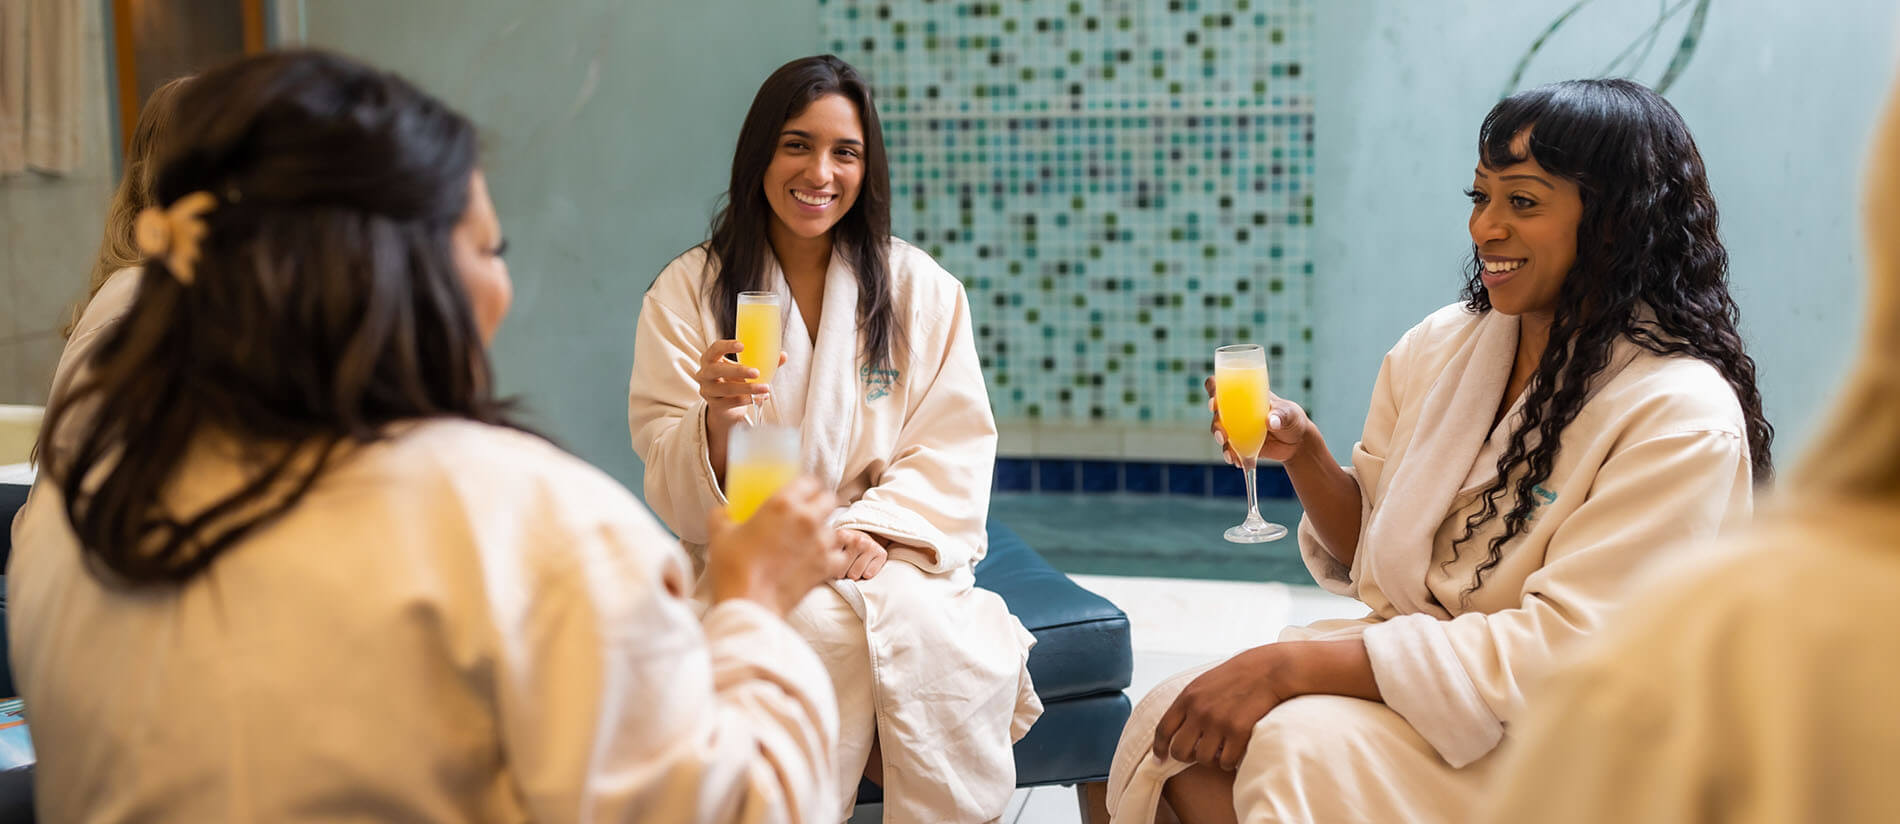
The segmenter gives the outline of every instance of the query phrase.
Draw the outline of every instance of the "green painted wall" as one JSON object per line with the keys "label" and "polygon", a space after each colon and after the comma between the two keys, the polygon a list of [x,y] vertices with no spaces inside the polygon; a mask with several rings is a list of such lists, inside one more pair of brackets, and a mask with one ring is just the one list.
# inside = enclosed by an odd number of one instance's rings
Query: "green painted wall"
{"label": "green painted wall", "polygon": [[672,3],[565,0],[553,5],[482,0],[325,0],[306,4],[307,40],[397,70],[474,118],[485,132],[487,174],[511,246],[509,262],[516,289],[515,307],[493,345],[501,387],[525,399],[533,421],[567,447],[639,491],[642,471],[629,443],[625,410],[635,320],[645,288],[666,262],[702,237],[715,199],[724,188],[739,124],[759,83],[779,64],[809,52],[818,39],[817,17],[808,3],[711,0]]}

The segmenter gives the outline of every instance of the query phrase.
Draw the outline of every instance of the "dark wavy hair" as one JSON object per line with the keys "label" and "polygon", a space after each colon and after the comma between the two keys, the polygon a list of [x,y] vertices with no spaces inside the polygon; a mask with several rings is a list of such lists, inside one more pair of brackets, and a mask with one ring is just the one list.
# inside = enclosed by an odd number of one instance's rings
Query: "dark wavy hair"
{"label": "dark wavy hair", "polygon": [[841,254],[855,272],[858,286],[857,322],[863,333],[865,362],[883,369],[905,345],[894,304],[887,257],[890,238],[890,186],[888,162],[870,86],[854,68],[834,55],[822,55],[794,60],[778,68],[761,85],[743,122],[735,151],[725,203],[712,220],[708,244],[711,252],[708,265],[716,260],[719,267],[710,291],[721,332],[730,338],[736,330],[736,299],[741,292],[763,290],[770,251],[769,226],[774,214],[764,192],[764,176],[774,157],[784,124],[804,111],[813,101],[830,94],[842,95],[856,105],[864,138],[864,176],[856,202],[832,229],[834,254]]}
{"label": "dark wavy hair", "polygon": [[[1470,540],[1480,526],[1500,515],[1500,497],[1509,489],[1512,507],[1501,515],[1505,530],[1489,542],[1489,557],[1477,568],[1468,596],[1501,560],[1503,547],[1525,530],[1538,500],[1532,491],[1549,477],[1566,428],[1577,417],[1588,396],[1593,378],[1608,367],[1613,343],[1623,337],[1659,355],[1686,355],[1714,365],[1732,387],[1745,415],[1753,475],[1757,484],[1771,480],[1773,428],[1763,414],[1755,367],[1737,330],[1739,311],[1728,289],[1728,256],[1718,234],[1718,215],[1701,156],[1685,123],[1671,104],[1648,88],[1626,79],[1566,81],[1522,92],[1498,103],[1484,119],[1478,139],[1484,165],[1500,169],[1528,159],[1579,186],[1582,202],[1575,261],[1562,284],[1546,349],[1525,392],[1523,415],[1497,465],[1497,478],[1482,494],[1482,509],[1468,517],[1457,547]],[[1474,313],[1491,310],[1475,245],[1463,296]],[[1527,135],[1528,157],[1512,151],[1518,136]]]}
{"label": "dark wavy hair", "polygon": [[[92,561],[131,585],[189,580],[247,534],[283,515],[309,491],[343,444],[382,440],[391,422],[451,416],[513,427],[506,403],[492,397],[489,360],[451,255],[451,233],[465,210],[477,157],[477,133],[467,119],[398,77],[328,53],[294,50],[244,58],[208,71],[181,91],[153,194],[162,207],[198,191],[216,196],[190,285],[182,284],[162,259],[145,260],[137,301],[89,358],[90,376],[52,404],[41,446],[80,543]],[[160,500],[195,446],[209,437],[241,444],[250,465],[244,486],[194,514],[173,512]]]}

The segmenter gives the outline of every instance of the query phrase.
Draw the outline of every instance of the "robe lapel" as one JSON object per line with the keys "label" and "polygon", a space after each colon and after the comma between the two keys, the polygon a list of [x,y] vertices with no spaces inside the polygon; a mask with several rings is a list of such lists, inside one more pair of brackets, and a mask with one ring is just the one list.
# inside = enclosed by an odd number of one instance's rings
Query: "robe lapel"
{"label": "robe lapel", "polygon": [[1399,462],[1360,543],[1367,555],[1366,576],[1401,613],[1425,613],[1448,619],[1450,615],[1431,597],[1425,581],[1434,552],[1435,536],[1460,491],[1474,474],[1474,465],[1492,430],[1490,425],[1508,380],[1517,342],[1518,319],[1493,311],[1482,319],[1477,333],[1451,359],[1428,390],[1408,452]]}
{"label": "robe lapel", "polygon": [[842,486],[846,463],[861,404],[858,362],[859,338],[856,315],[858,291],[854,273],[834,251],[827,273],[819,331],[811,354],[802,420],[802,462],[807,470],[834,491]]}
{"label": "robe lapel", "polygon": [[808,391],[812,360],[812,346],[810,336],[781,269],[774,258],[766,281],[780,298],[782,338],[781,346],[787,360],[775,374],[771,383],[772,395],[767,405],[769,422],[801,429]]}

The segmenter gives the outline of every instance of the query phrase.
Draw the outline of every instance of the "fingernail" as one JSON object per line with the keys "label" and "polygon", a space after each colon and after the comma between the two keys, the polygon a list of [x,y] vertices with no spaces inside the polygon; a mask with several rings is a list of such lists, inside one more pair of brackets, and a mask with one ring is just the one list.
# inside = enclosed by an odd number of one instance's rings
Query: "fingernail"
{"label": "fingernail", "polygon": [[1270,427],[1276,429],[1281,428],[1283,421],[1281,414],[1273,413],[1269,418]]}

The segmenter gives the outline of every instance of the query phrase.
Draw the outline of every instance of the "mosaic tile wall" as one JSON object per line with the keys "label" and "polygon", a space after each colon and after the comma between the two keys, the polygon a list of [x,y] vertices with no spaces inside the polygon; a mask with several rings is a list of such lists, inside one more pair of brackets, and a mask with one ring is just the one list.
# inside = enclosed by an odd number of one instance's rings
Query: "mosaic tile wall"
{"label": "mosaic tile wall", "polygon": [[929,251],[969,289],[995,412],[1001,420],[1158,422],[1206,420],[1203,380],[1217,345],[1254,341],[1268,347],[1274,386],[1303,397],[1311,384],[1313,81],[1303,69],[1312,48],[1313,0],[818,0],[825,46],[864,71],[876,87],[893,172],[893,231]]}

